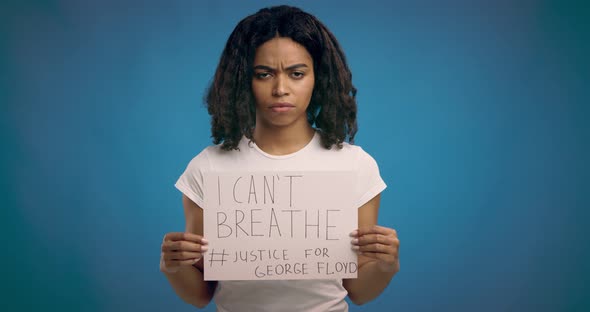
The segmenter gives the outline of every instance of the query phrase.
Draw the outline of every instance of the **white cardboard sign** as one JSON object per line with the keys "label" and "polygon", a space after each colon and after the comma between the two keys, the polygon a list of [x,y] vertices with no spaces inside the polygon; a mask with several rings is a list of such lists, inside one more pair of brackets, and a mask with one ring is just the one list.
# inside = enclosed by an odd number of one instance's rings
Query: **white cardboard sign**
{"label": "white cardboard sign", "polygon": [[209,249],[204,257],[204,280],[275,280],[356,278],[358,269],[357,255],[351,248],[349,233],[357,228],[358,212],[355,208],[353,194],[355,190],[354,175],[350,172],[234,172],[230,173],[205,173],[204,237],[209,241]]}

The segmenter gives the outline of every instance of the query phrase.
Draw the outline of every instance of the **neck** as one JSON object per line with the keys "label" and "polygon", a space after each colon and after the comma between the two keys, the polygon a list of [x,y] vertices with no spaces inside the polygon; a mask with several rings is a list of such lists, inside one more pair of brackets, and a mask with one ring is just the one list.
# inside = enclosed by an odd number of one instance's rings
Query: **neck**
{"label": "neck", "polygon": [[253,136],[253,140],[260,149],[269,154],[274,155],[284,155],[296,152],[306,146],[312,139],[315,133],[315,131],[308,123],[304,128],[300,129],[275,128],[269,129],[263,126],[258,126],[254,129]]}

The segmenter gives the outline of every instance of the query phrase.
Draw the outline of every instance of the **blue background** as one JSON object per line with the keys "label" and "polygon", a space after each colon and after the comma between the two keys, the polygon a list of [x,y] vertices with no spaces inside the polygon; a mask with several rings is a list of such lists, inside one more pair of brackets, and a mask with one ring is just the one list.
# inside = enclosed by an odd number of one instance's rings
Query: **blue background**
{"label": "blue background", "polygon": [[[399,230],[401,270],[379,299],[351,311],[581,311],[588,303],[589,268],[588,230],[590,137],[588,88],[590,84],[588,8],[581,4],[534,1],[446,2],[378,2],[303,1],[294,3],[321,19],[339,39],[347,55],[358,92],[360,130],[356,142],[374,156],[389,187],[383,194],[379,223]],[[1,310],[126,311],[194,311],[176,296],[158,269],[161,238],[167,232],[184,230],[181,194],[172,186],[191,158],[209,143],[209,117],[201,101],[227,38],[240,19],[275,1],[3,1],[0,6],[1,200],[0,218],[2,225]]]}

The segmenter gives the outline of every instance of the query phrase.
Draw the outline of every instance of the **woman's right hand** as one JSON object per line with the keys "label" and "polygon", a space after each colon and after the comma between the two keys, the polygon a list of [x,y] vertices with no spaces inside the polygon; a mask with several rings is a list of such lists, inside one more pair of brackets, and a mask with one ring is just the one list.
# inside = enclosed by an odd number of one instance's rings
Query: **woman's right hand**
{"label": "woman's right hand", "polygon": [[160,269],[162,272],[173,273],[178,272],[182,266],[192,266],[200,260],[208,248],[206,239],[199,235],[186,232],[172,232],[165,235],[161,246],[161,252]]}

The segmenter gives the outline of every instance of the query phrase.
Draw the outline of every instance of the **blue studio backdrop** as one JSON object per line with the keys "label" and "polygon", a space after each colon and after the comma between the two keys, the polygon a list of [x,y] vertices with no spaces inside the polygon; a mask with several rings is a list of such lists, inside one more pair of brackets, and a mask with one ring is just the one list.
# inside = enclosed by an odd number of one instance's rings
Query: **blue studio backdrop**
{"label": "blue studio backdrop", "polygon": [[[388,187],[382,196],[379,223],[399,231],[401,270],[379,298],[363,306],[350,306],[353,311],[582,311],[587,304],[589,269],[588,230],[590,138],[588,88],[590,84],[588,8],[580,3],[529,1],[438,1],[422,2],[356,1],[288,1],[319,17],[334,33],[345,50],[358,91],[359,129],[356,141],[376,159]],[[63,1],[4,1],[0,4],[1,202],[2,251],[0,305],[1,311],[195,311],[177,297],[158,268],[162,236],[167,232],[184,230],[181,194],[172,186],[192,157],[210,143],[209,117],[201,101],[231,30],[243,17],[278,1]],[[213,303],[204,311],[215,311]]]}

